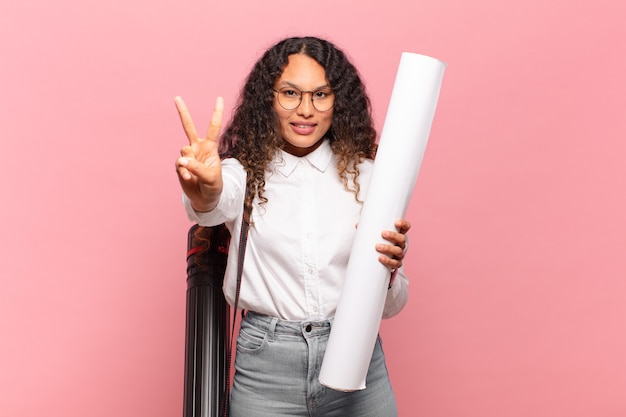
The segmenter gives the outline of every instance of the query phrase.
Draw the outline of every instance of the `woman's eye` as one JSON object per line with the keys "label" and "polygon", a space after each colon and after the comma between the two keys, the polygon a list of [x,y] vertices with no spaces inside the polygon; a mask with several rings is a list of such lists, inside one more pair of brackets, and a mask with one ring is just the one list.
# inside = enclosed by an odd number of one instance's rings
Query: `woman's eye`
{"label": "woman's eye", "polygon": [[317,99],[327,99],[331,97],[332,95],[332,91],[330,90],[319,90],[314,93],[314,97]]}

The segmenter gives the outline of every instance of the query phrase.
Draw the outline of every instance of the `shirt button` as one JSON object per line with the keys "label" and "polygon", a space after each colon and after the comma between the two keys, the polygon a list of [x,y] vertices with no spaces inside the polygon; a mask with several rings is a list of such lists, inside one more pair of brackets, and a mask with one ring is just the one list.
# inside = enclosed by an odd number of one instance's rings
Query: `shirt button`
{"label": "shirt button", "polygon": [[312,326],[310,324],[306,326],[305,330],[307,333],[311,331],[312,330]]}

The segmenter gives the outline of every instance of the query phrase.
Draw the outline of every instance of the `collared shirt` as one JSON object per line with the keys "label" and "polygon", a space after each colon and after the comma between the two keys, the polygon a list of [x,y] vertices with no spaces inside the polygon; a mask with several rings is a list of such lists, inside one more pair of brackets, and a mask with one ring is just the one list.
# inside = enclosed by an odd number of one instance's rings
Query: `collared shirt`
{"label": "collared shirt", "polygon": [[[268,201],[260,205],[257,197],[253,203],[252,222],[248,236],[240,294],[239,307],[286,320],[324,319],[334,316],[346,271],[362,205],[355,198],[354,193],[346,190],[336,168],[337,158],[326,141],[320,147],[308,155],[300,158],[279,150],[267,171],[264,195]],[[204,226],[226,223],[232,235],[224,284],[225,297],[230,304],[235,303],[238,245],[242,216],[246,174],[240,162],[234,158],[222,161],[223,190],[217,207],[209,213],[194,212],[188,197],[182,196],[190,220]],[[386,298],[383,317],[390,317],[398,313],[406,303],[408,295],[408,280],[401,267]],[[360,200],[364,201],[374,162],[366,159],[359,167]]]}

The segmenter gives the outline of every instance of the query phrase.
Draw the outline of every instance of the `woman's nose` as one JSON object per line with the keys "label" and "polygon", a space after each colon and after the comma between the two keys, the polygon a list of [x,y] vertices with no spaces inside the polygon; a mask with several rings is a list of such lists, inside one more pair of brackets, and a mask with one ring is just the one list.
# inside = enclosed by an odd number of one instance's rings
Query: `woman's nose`
{"label": "woman's nose", "polygon": [[301,101],[297,109],[298,114],[307,117],[312,115],[314,111],[314,109],[311,97],[307,95],[313,93],[306,93],[302,93],[302,96]]}

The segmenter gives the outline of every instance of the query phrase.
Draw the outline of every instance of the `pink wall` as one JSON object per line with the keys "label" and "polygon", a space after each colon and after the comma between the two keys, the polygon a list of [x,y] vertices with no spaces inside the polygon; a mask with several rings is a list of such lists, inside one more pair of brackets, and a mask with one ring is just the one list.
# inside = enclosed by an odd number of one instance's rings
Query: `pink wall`
{"label": "pink wall", "polygon": [[187,100],[199,125],[205,127],[215,95],[224,95],[230,105],[250,65],[264,48],[282,36],[310,33],[329,37],[347,50],[361,70],[373,99],[377,122],[381,128],[401,51],[432,55],[449,63],[430,141],[408,218],[414,223],[407,268],[412,278],[410,304],[400,316],[382,324],[386,350],[402,416],[456,417],[579,416],[626,416],[626,163],[626,56],[623,0],[505,2],[493,0],[388,1],[354,0],[307,3],[272,0],[263,2],[151,1],[36,0],[28,2],[3,2],[0,13],[0,138],[2,142],[0,231],[0,416],[175,416],[181,414],[184,329],[186,221],[172,164],[184,139],[171,98],[179,94]]}

